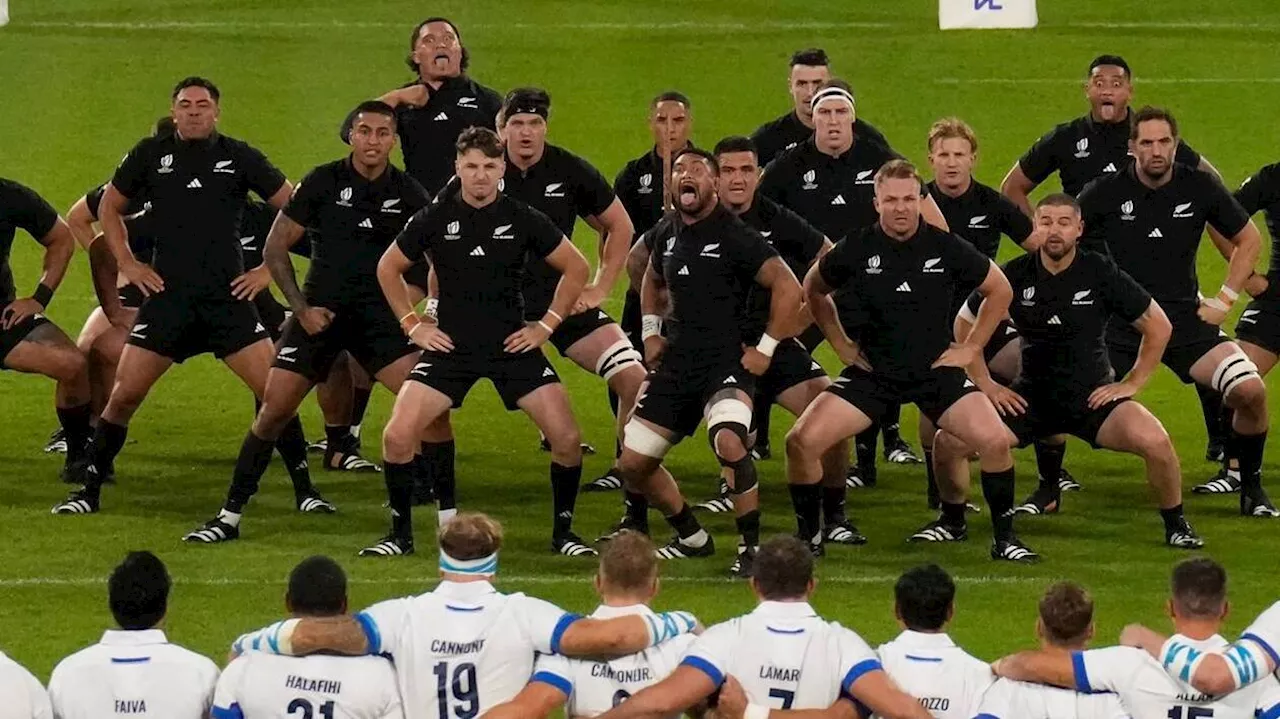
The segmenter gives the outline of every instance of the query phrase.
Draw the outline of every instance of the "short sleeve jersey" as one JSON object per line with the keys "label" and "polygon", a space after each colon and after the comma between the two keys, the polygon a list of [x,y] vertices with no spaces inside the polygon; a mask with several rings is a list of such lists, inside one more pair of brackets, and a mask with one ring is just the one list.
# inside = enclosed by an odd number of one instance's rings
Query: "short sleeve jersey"
{"label": "short sleeve jersey", "polygon": [[974,719],[1131,719],[1115,694],[1109,693],[1083,693],[1051,686],[1018,682],[1000,678],[984,695]]}
{"label": "short sleeve jersey", "polygon": [[1280,677],[1280,602],[1276,602],[1256,618],[1249,626],[1242,635],[1242,640],[1250,640],[1259,644],[1270,656],[1277,669],[1276,677]]}
{"label": "short sleeve jersey", "polygon": [[10,254],[17,229],[22,229],[39,242],[52,230],[58,219],[58,213],[53,207],[32,189],[13,181],[0,178],[0,306],[6,305],[16,298],[14,279],[10,265]]}
{"label": "short sleeve jersey", "polygon": [[[124,220],[128,236],[127,243],[131,251],[140,262],[152,263],[155,243],[152,234],[152,216],[147,212],[151,207],[151,203],[140,197],[128,199],[124,215]],[[99,220],[99,208],[108,184],[104,183],[92,189],[84,195],[86,206],[94,220]]]}
{"label": "short sleeve jersey", "polygon": [[395,670],[386,658],[374,656],[348,657],[324,655],[293,657],[249,651],[230,663],[220,677],[216,688],[212,713],[212,719],[254,719],[258,717],[307,717],[342,719],[403,719]]}
{"label": "short sleeve jersey", "polygon": [[[738,216],[744,223],[757,231],[778,254],[801,282],[827,240],[823,234],[795,213],[765,197],[757,195],[747,211]],[[770,311],[771,292],[756,284],[749,293],[747,322],[742,335],[744,341],[754,345],[766,327]]]}
{"label": "short sleeve jersey", "polygon": [[[1070,266],[1055,275],[1045,269],[1040,253],[1021,255],[1002,268],[1012,287],[1014,296],[1009,309],[1010,319],[1022,338],[1022,364],[1021,381],[1034,390],[1048,392],[1051,396],[1070,402],[1115,378],[1106,343],[1106,329],[1113,316],[1126,323],[1133,323],[1147,311],[1152,296],[1105,255],[1080,250]],[[969,309],[975,313],[981,301],[976,295],[969,299]]]}
{"label": "short sleeve jersey", "polygon": [[505,338],[523,327],[524,309],[522,293],[527,257],[545,258],[558,247],[564,236],[548,217],[527,205],[500,193],[496,200],[480,208],[473,207],[457,196],[432,204],[414,214],[396,240],[401,251],[412,260],[427,256],[435,269],[439,285],[439,327],[453,340],[455,354],[488,356],[501,353]]}
{"label": "short sleeve jersey", "polygon": [[928,183],[927,190],[939,207],[952,232],[967,240],[983,254],[994,260],[999,250],[1001,235],[1007,236],[1020,246],[1033,232],[1032,221],[1014,204],[996,190],[973,179],[968,189],[958,197],[951,197],[941,190],[935,181]]}
{"label": "short sleeve jersey", "polygon": [[664,216],[663,199],[663,169],[661,157],[655,148],[645,154],[628,162],[618,174],[614,183],[614,190],[627,212],[633,224],[637,238],[656,224]]}
{"label": "short sleeve jersey", "polygon": [[397,125],[406,171],[430,193],[438,194],[454,174],[456,151],[455,142],[462,131],[473,126],[493,130],[502,101],[498,93],[466,76],[445,79],[439,88],[430,90],[427,103],[421,107],[400,106],[396,109]]}
{"label": "short sleeve jersey", "polygon": [[937,719],[972,719],[985,693],[995,680],[989,664],[974,657],[959,647],[945,634],[928,634],[908,630],[878,648],[877,653],[885,671],[901,689],[914,697]]}
{"label": "short sleeve jersey", "polygon": [[670,362],[695,361],[702,362],[712,357],[720,359],[741,351],[741,336],[747,321],[747,297],[756,283],[756,276],[763,264],[778,254],[758,232],[749,227],[720,205],[707,216],[690,226],[679,219],[674,224],[674,236],[651,254],[650,261],[654,272],[668,287],[671,305],[668,337],[670,344],[667,355]]}
{"label": "short sleeve jersey", "polygon": [[866,673],[882,670],[881,663],[872,649],[855,633],[819,617],[807,603],[765,601],[749,614],[708,628],[692,645],[681,664],[705,673],[718,688],[729,674],[740,681],[750,702],[773,709],[803,709],[826,708],[851,689]]}
{"label": "short sleeve jersey", "polygon": [[[756,146],[758,161],[761,167],[765,166],[783,152],[797,146],[813,136],[814,129],[805,125],[794,110],[759,127],[750,137]],[[865,141],[889,147],[889,142],[878,129],[858,117],[854,122],[853,135],[860,141]]]}
{"label": "short sleeve jersey", "polygon": [[1207,223],[1228,237],[1236,235],[1249,222],[1249,216],[1215,176],[1188,165],[1174,164],[1172,179],[1160,188],[1150,189],[1139,180],[1133,167],[1099,178],[1088,185],[1079,196],[1086,234],[1080,239],[1082,248],[1110,253],[1119,267],[1129,274],[1157,300],[1177,325],[1178,317],[1193,313],[1198,304],[1197,252]]}
{"label": "short sleeve jersey", "polygon": [[430,593],[377,603],[357,616],[368,636],[370,654],[385,653],[394,663],[406,719],[450,719],[461,716],[479,716],[495,706],[513,698],[531,678],[537,653],[557,653],[563,632],[578,618],[544,601],[520,594],[501,594],[487,582],[443,583]]}
{"label": "short sleeve jersey", "polygon": [[100,642],[65,658],[55,667],[49,683],[49,693],[55,715],[61,719],[97,719],[128,714],[164,717],[168,719],[204,719],[210,710],[218,672],[216,665],[207,658],[169,642],[162,631],[153,629],[140,631],[107,631]]}
{"label": "short sleeve jersey", "polygon": [[30,672],[0,651],[0,697],[5,698],[0,704],[0,719],[53,719],[51,704],[45,688]]}
{"label": "short sleeve jersey", "polygon": [[962,239],[921,221],[915,234],[903,242],[887,236],[877,222],[842,240],[818,262],[821,276],[829,287],[844,292],[859,309],[864,326],[845,329],[861,337],[861,346],[876,374],[908,381],[927,375],[933,362],[949,346],[952,336],[952,301],[959,288],[981,285],[991,268],[991,261]]}
{"label": "short sleeve jersey", "polygon": [[[1133,719],[1166,719],[1176,713],[1182,717],[1212,717],[1216,719],[1244,719],[1280,714],[1280,685],[1273,676],[1223,697],[1212,697],[1199,692],[1189,685],[1169,676],[1158,662],[1142,649],[1118,646],[1072,653],[1076,690],[1088,692],[1107,691],[1116,693]],[[1201,651],[1220,651],[1227,646],[1226,640],[1216,635],[1207,640],[1194,640],[1175,634],[1179,640]]]}
{"label": "short sleeve jersey", "polygon": [[1267,275],[1270,284],[1268,290],[1258,299],[1274,306],[1280,304],[1280,163],[1275,163],[1264,167],[1244,181],[1234,195],[1235,199],[1250,216],[1260,211],[1264,212],[1264,219],[1271,238],[1271,250]]}
{"label": "short sleeve jersey", "polygon": [[308,301],[315,305],[331,307],[356,307],[385,302],[376,278],[377,262],[411,217],[431,201],[422,186],[409,175],[390,165],[375,180],[369,181],[355,169],[349,157],[316,167],[304,178],[283,210],[286,216],[312,232],[311,261],[304,288]]}
{"label": "short sleeve jersey", "polygon": [[[1097,122],[1089,114],[1058,125],[1036,141],[1020,159],[1018,165],[1027,178],[1038,184],[1057,171],[1064,192],[1076,197],[1090,181],[1100,176],[1125,169],[1134,163],[1128,149],[1131,109],[1123,121],[1114,123]],[[1201,156],[1181,141],[1177,149],[1176,161],[1196,167],[1200,163]]]}
{"label": "short sleeve jersey", "polygon": [[[571,659],[558,655],[539,655],[532,681],[551,685],[566,695],[565,712],[568,717],[593,717],[604,713],[639,691],[660,681],[674,671],[696,637],[690,634],[684,634],[638,653],[610,660]],[[654,616],[652,610],[642,605],[626,607],[599,607],[590,617],[600,619],[632,615]]]}
{"label": "short sleeve jersey", "polygon": [[286,177],[257,150],[244,142],[217,133],[206,140],[184,141],[175,136],[144,138],[130,151],[116,171],[111,183],[127,198],[144,197],[152,202],[151,211],[156,243],[154,263],[158,273],[165,279],[166,291],[199,296],[228,297],[230,282],[244,270],[237,240],[245,201],[250,190],[267,200],[285,185]]}

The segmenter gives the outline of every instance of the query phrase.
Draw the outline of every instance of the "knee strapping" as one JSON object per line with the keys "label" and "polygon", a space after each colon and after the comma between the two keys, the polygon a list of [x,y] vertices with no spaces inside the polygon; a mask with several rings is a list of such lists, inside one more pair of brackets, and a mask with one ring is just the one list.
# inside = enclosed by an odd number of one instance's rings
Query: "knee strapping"
{"label": "knee strapping", "polygon": [[1214,370],[1211,381],[1212,386],[1225,398],[1233,391],[1252,378],[1260,378],[1257,366],[1241,351],[1237,350],[1223,359]]}
{"label": "knee strapping", "polygon": [[717,452],[716,441],[720,432],[729,431],[738,436],[744,449],[750,446],[749,442],[752,419],[752,410],[748,404],[737,398],[727,398],[713,402],[709,407],[706,414],[706,422],[708,429],[708,439],[713,450]]}
{"label": "knee strapping", "polygon": [[607,381],[620,372],[631,366],[643,366],[643,358],[629,340],[623,339],[618,341],[602,352],[597,362],[596,370],[597,374]]}
{"label": "knee strapping", "polygon": [[758,482],[756,467],[749,453],[747,453],[740,459],[736,461],[729,461],[717,456],[720,465],[733,471],[734,480],[730,488],[730,493],[736,495],[744,494],[756,489]]}
{"label": "knee strapping", "polygon": [[662,459],[672,446],[671,442],[637,419],[633,418],[624,427],[623,446],[627,449],[648,457],[656,459]]}

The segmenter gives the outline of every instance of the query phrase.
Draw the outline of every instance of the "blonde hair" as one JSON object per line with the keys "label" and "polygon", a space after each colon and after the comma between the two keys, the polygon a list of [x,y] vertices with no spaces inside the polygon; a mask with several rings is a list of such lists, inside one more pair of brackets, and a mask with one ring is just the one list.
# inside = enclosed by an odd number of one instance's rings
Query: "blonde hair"
{"label": "blonde hair", "polygon": [[439,532],[439,548],[450,557],[460,560],[473,560],[489,556],[499,551],[503,540],[503,529],[500,523],[485,514],[474,512],[461,512],[443,526]]}
{"label": "blonde hair", "polygon": [[658,572],[658,564],[654,545],[648,536],[638,532],[623,530],[605,544],[600,553],[599,571],[602,582],[608,588],[624,592],[634,592],[650,589]]}
{"label": "blonde hair", "polygon": [[978,150],[978,143],[975,132],[967,123],[957,117],[949,117],[935,121],[929,130],[927,148],[929,152],[933,152],[935,143],[940,140],[957,138],[966,140],[970,144],[971,152],[976,154]]}

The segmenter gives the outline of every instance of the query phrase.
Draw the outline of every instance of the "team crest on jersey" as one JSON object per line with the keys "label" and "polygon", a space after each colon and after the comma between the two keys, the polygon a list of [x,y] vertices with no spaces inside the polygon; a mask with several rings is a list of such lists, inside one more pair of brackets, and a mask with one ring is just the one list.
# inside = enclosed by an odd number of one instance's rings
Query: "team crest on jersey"
{"label": "team crest on jersey", "polygon": [[1125,221],[1132,221],[1136,218],[1133,214],[1135,206],[1132,200],[1128,200],[1121,204],[1121,219]]}
{"label": "team crest on jersey", "polygon": [[456,105],[461,108],[478,109],[477,104],[477,98],[470,96],[459,97]]}
{"label": "team crest on jersey", "polygon": [[222,174],[235,174],[236,170],[233,166],[233,160],[223,160],[215,162],[214,171],[212,172]]}
{"label": "team crest on jersey", "polygon": [[158,174],[167,174],[173,172],[172,166],[174,161],[174,158],[172,154],[165,154],[160,160],[160,166],[158,169]]}
{"label": "team crest on jersey", "polygon": [[988,217],[985,215],[978,215],[970,218],[968,227],[971,229],[989,229],[990,227],[987,221]]}
{"label": "team crest on jersey", "polygon": [[651,173],[644,173],[639,178],[639,184],[640,186],[637,191],[640,194],[651,194],[653,191],[652,185],[653,177]]}
{"label": "team crest on jersey", "polygon": [[512,226],[511,224],[507,224],[496,227],[493,232],[493,238],[507,240],[514,239],[515,235],[511,232]]}
{"label": "team crest on jersey", "polygon": [[816,171],[810,170],[804,173],[802,177],[803,182],[802,189],[807,191],[817,189],[818,185],[816,183]]}
{"label": "team crest on jersey", "polygon": [[669,256],[673,253],[674,245],[676,241],[676,237],[671,237],[666,240],[666,248],[664,252],[664,256]]}
{"label": "team crest on jersey", "polygon": [[1088,158],[1091,154],[1088,148],[1089,144],[1088,138],[1080,138],[1075,145],[1076,151],[1074,156],[1079,159]]}
{"label": "team crest on jersey", "polygon": [[351,187],[344,187],[339,193],[339,199],[337,205],[345,207],[352,207],[350,201],[353,195],[353,191]]}
{"label": "team crest on jersey", "polygon": [[881,263],[881,259],[878,254],[870,257],[867,261],[866,274],[875,275],[879,274],[883,271],[880,269]]}
{"label": "team crest on jersey", "polygon": [[1072,306],[1090,306],[1094,304],[1090,289],[1079,291],[1073,294]]}
{"label": "team crest on jersey", "polygon": [[870,169],[864,170],[858,172],[855,177],[855,185],[865,185],[874,184],[874,177],[875,169]]}
{"label": "team crest on jersey", "polygon": [[455,240],[460,239],[460,222],[455,220],[448,223],[446,229],[445,240]]}
{"label": "team crest on jersey", "polygon": [[940,266],[941,261],[940,257],[925,260],[922,271],[927,274],[937,274],[945,272],[945,267]]}
{"label": "team crest on jersey", "polygon": [[381,212],[389,214],[401,214],[402,210],[397,206],[401,202],[401,198],[393,198],[386,200],[382,203]]}
{"label": "team crest on jersey", "polygon": [[1194,217],[1194,213],[1192,209],[1193,202],[1189,202],[1185,203],[1180,203],[1175,206],[1172,216],[1175,218],[1189,218]]}
{"label": "team crest on jersey", "polygon": [[561,182],[554,182],[546,185],[544,192],[544,196],[548,198],[562,198],[566,196]]}
{"label": "team crest on jersey", "polygon": [[1025,288],[1022,292],[1022,298],[1020,302],[1021,306],[1032,306],[1036,303],[1034,302],[1035,292],[1035,286]]}

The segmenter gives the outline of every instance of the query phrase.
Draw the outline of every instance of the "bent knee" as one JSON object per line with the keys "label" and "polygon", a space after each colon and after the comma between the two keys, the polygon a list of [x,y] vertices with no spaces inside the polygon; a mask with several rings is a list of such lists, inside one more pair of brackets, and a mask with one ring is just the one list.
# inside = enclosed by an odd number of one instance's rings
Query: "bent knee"
{"label": "bent knee", "polygon": [[420,445],[420,439],[412,428],[390,423],[384,429],[382,436],[382,453],[385,461],[400,464],[409,462],[416,453]]}

